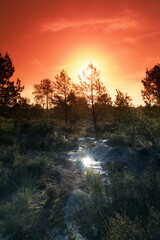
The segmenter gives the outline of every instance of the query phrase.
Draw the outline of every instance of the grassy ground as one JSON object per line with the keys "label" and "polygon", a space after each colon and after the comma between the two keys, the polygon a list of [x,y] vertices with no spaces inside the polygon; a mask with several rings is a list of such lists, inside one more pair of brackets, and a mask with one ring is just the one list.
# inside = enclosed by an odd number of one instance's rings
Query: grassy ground
{"label": "grassy ground", "polygon": [[[62,210],[73,188],[80,188],[84,191],[89,194],[89,201],[84,202],[84,207],[76,216],[82,235],[86,235],[89,240],[160,240],[160,207],[159,203],[160,195],[160,128],[158,114],[145,114],[138,110],[133,109],[133,113],[127,110],[127,112],[114,113],[104,122],[99,122],[96,134],[90,121],[86,121],[78,123],[65,125],[44,117],[39,119],[14,119],[6,117],[1,117],[0,124],[0,232],[4,237],[8,237],[12,240],[41,240],[50,239],[50,232],[55,227],[60,226],[62,230],[62,235],[66,227],[64,223],[64,218]],[[100,177],[89,172],[83,177],[76,170],[76,166],[67,160],[67,154],[71,149],[76,151],[78,144],[78,138],[88,136],[109,139],[109,144],[112,146],[122,145],[133,149],[140,154],[144,167],[140,171],[136,172],[131,169],[125,169],[123,165],[116,163],[106,165],[105,167],[109,174],[109,180],[102,181]],[[69,238],[73,240],[75,236],[69,233]]]}

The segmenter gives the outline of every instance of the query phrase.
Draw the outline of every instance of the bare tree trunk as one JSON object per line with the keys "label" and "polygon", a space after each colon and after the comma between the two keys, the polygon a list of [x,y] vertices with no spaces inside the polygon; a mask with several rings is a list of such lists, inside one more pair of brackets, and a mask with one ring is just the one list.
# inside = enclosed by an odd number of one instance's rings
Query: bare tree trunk
{"label": "bare tree trunk", "polygon": [[65,98],[65,121],[66,125],[68,122],[67,109],[67,104],[66,95]]}
{"label": "bare tree trunk", "polygon": [[97,129],[97,124],[95,110],[94,105],[92,105],[92,110],[93,120],[95,131],[96,133]]}
{"label": "bare tree trunk", "polygon": [[48,92],[46,95],[46,107],[48,113]]}
{"label": "bare tree trunk", "polygon": [[93,89],[93,82],[91,78],[91,103],[92,109],[93,121],[95,132],[97,131],[96,118],[95,110],[94,103]]}

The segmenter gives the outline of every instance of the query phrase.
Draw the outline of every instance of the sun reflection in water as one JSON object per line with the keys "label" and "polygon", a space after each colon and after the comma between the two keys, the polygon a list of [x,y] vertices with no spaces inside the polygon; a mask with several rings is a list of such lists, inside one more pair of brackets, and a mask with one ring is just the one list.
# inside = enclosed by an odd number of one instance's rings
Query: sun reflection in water
{"label": "sun reflection in water", "polygon": [[88,167],[92,167],[93,163],[93,161],[94,161],[91,157],[87,156],[83,158],[82,161],[84,166],[90,168]]}
{"label": "sun reflection in water", "polygon": [[101,170],[100,162],[99,161],[95,161],[92,157],[85,155],[87,156],[82,157],[80,161],[79,162],[81,167],[81,171],[82,171],[84,175],[87,175],[87,172],[90,171],[94,172],[95,173],[99,173]]}

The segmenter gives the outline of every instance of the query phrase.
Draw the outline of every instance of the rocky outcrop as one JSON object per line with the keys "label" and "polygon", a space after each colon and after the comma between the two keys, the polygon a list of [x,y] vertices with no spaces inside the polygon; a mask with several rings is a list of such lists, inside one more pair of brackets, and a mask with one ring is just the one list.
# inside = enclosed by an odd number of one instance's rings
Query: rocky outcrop
{"label": "rocky outcrop", "polygon": [[75,214],[83,207],[82,200],[84,201],[88,199],[89,197],[87,194],[79,189],[74,189],[71,194],[67,201],[65,206],[63,207],[64,219],[64,223],[66,224],[66,228],[64,232],[64,235],[62,235],[61,230],[61,228],[57,227],[54,228],[51,233],[51,238],[54,240],[69,240],[69,236],[70,234],[74,235],[75,239],[76,240],[87,240],[86,238],[82,236],[79,232],[79,227],[78,227],[74,218]]}

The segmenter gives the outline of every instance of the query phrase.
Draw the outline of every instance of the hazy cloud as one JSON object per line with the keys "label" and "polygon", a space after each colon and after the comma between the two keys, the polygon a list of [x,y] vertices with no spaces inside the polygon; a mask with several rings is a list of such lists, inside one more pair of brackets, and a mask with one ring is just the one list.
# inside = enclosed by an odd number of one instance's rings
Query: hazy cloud
{"label": "hazy cloud", "polygon": [[42,62],[38,59],[37,58],[33,58],[31,61],[31,64],[37,66],[38,67],[42,67],[43,66]]}
{"label": "hazy cloud", "polygon": [[120,18],[106,19],[92,19],[80,21],[72,21],[63,19],[55,21],[47,21],[41,24],[41,31],[44,32],[53,32],[62,31],[68,28],[74,28],[91,27],[102,28],[107,31],[124,30],[130,29],[131,28],[138,29],[140,26],[139,22],[135,19],[133,19],[130,17],[118,17]]}

